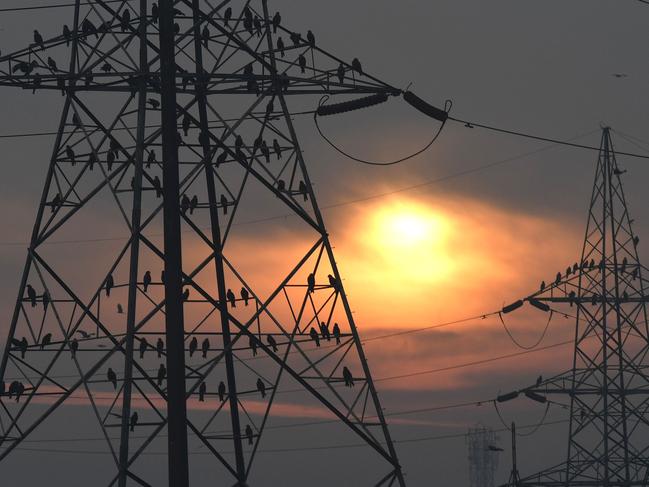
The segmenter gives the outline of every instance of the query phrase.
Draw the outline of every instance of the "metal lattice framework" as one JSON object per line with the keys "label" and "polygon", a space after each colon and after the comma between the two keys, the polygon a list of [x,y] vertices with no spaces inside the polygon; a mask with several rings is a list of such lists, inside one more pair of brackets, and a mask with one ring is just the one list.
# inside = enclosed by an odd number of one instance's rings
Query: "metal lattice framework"
{"label": "metal lattice framework", "polygon": [[[347,63],[318,48],[313,33],[301,34],[284,28],[279,14],[269,12],[267,0],[161,0],[158,5],[147,0],[75,2],[73,21],[54,37],[35,32],[33,45],[0,59],[0,85],[63,93],[64,105],[0,370],[0,462],[70,400],[80,401],[97,419],[115,475],[93,481],[93,485],[153,485],[141,462],[153,445],[167,447],[170,486],[187,486],[192,444],[211,454],[232,485],[247,485],[258,449],[279,394],[290,384],[304,393],[375,454],[384,471],[369,467],[364,473],[372,485],[404,485],[404,481],[298,141],[289,101],[306,98],[312,108],[320,95],[397,95],[400,91],[366,74],[358,62]],[[245,254],[284,244],[275,235],[251,232],[241,221],[267,208],[288,209],[311,239],[282,276],[270,276],[245,266]],[[85,230],[111,212],[110,231],[126,239],[110,252],[97,246],[92,265],[60,266],[48,242],[69,233],[91,237]],[[258,248],[239,246],[251,234],[257,239]]]}
{"label": "metal lattice framework", "polygon": [[637,250],[639,240],[633,231],[621,181],[624,171],[618,168],[609,128],[604,128],[602,137],[581,260],[557,275],[549,285],[542,283],[540,290],[525,300],[549,313],[548,302],[567,307],[567,312],[576,314],[576,326],[573,370],[545,380],[521,391],[533,400],[544,402],[547,395],[567,395],[570,399],[570,421],[567,458],[565,462],[534,475],[523,478],[514,484],[521,486],[649,486],[649,377],[648,372],[649,332],[647,322],[647,269],[640,263]]}
{"label": "metal lattice framework", "polygon": [[466,439],[468,450],[468,454],[470,487],[494,487],[494,475],[498,467],[499,459],[497,445],[500,439],[498,435],[491,429],[481,424],[479,424],[469,429]]}

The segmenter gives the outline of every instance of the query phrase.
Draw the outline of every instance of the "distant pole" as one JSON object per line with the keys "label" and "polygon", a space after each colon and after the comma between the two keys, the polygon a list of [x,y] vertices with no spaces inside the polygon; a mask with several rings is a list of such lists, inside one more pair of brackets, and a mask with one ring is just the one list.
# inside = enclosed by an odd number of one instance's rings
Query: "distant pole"
{"label": "distant pole", "polygon": [[510,487],[519,487],[520,478],[519,473],[517,467],[517,462],[516,439],[516,431],[515,422],[512,422],[511,428],[512,456],[512,468],[509,483]]}

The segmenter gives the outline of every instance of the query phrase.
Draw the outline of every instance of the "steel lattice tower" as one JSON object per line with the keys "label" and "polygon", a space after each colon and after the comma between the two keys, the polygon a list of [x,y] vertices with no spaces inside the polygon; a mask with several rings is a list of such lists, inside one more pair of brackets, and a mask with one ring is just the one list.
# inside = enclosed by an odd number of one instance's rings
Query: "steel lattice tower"
{"label": "steel lattice tower", "polygon": [[469,429],[466,439],[468,450],[469,473],[470,487],[494,487],[494,475],[498,467],[499,457],[496,448],[500,438],[492,429],[480,424]]}
{"label": "steel lattice tower", "polygon": [[[649,484],[649,380],[648,370],[649,332],[647,322],[647,269],[640,263],[637,251],[638,237],[634,234],[621,181],[622,171],[617,164],[609,128],[604,128],[602,137],[581,260],[557,275],[553,281],[525,300],[534,306],[549,313],[549,303],[565,306],[567,312],[576,314],[576,325],[573,370],[545,380],[540,379],[534,386],[519,391],[534,400],[545,403],[547,395],[568,395],[570,402],[570,419],[567,458],[563,463],[518,481],[517,486],[645,486]],[[503,395],[499,400],[509,400],[518,394]],[[505,311],[522,305],[521,300]]]}
{"label": "steel lattice tower", "polygon": [[[140,460],[166,435],[169,486],[188,486],[192,443],[210,454],[228,479],[223,485],[247,485],[262,437],[283,384],[291,384],[329,413],[351,437],[365,444],[384,469],[363,468],[368,484],[405,486],[397,458],[298,141],[289,102],[306,98],[311,109],[322,94],[386,97],[400,91],[366,74],[357,60],[347,63],[318,48],[313,34],[289,31],[264,0],[103,1],[76,2],[71,23],[53,37],[36,33],[30,47],[0,58],[0,84],[41,92],[62,92],[64,105],[0,370],[0,460],[5,459],[70,399],[81,400],[97,419],[115,471],[113,477],[93,480],[93,485],[151,485]],[[268,208],[288,209],[311,239],[283,276],[265,276],[246,267],[239,248],[242,216]],[[69,232],[92,238],[85,229],[98,210],[109,206],[120,220],[125,242],[111,253],[98,249],[94,265],[60,268],[46,243]],[[273,245],[272,236],[259,236],[257,252]]]}

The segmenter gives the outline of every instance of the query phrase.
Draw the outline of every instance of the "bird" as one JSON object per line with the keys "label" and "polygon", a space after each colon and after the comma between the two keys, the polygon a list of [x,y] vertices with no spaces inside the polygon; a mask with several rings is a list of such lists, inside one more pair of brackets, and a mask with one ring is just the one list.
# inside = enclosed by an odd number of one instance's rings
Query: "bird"
{"label": "bird", "polygon": [[224,382],[222,380],[219,384],[218,389],[217,391],[219,396],[219,399],[222,403],[225,399],[226,387]]}
{"label": "bird", "polygon": [[183,132],[186,138],[188,135],[191,124],[191,120],[190,118],[186,113],[182,121],[182,126]]}
{"label": "bird", "polygon": [[72,33],[67,25],[64,25],[63,28],[63,36],[66,42],[66,46],[70,46],[69,45],[71,38]]}
{"label": "bird", "polygon": [[116,391],[117,385],[117,377],[113,369],[112,368],[108,368],[107,375],[107,380],[112,383],[113,386]]}
{"label": "bird", "polygon": [[125,9],[121,17],[121,21],[120,25],[121,27],[121,31],[124,32],[128,31],[130,24],[131,17],[130,16],[130,11],[127,9]]}
{"label": "bird", "polygon": [[186,214],[189,209],[191,205],[190,200],[184,193],[181,199],[181,210],[183,214]]}
{"label": "bird", "polygon": [[232,9],[233,8],[229,7],[224,11],[224,22],[226,26],[229,26],[229,22],[232,16]]}
{"label": "bird", "polygon": [[255,16],[254,19],[253,23],[255,31],[258,37],[260,37],[262,32],[262,26],[260,18],[257,16]]}
{"label": "bird", "polygon": [[159,178],[159,176],[155,176],[153,180],[153,188],[155,189],[156,193],[156,197],[159,198],[162,196],[162,189],[161,182]]}
{"label": "bird", "polygon": [[192,357],[198,347],[198,341],[196,337],[194,336],[190,342],[189,349],[189,353],[190,357]]}
{"label": "bird", "polygon": [[309,293],[313,293],[315,290],[315,275],[312,273],[310,273],[307,278],[307,289]]}
{"label": "bird", "polygon": [[117,304],[117,313],[119,314],[123,314],[124,312],[122,304],[118,303]]}
{"label": "bird", "polygon": [[85,331],[85,330],[80,329],[76,331],[82,336],[83,339],[89,339],[93,337],[93,335]]}
{"label": "bird", "polygon": [[162,338],[158,338],[156,345],[156,349],[158,358],[162,358],[161,357],[164,351],[164,340],[163,342]]}
{"label": "bird", "polygon": [[139,418],[137,411],[132,413],[129,424],[130,428],[130,431],[133,432],[138,422]]}
{"label": "bird", "polygon": [[14,346],[21,352],[21,358],[25,359],[25,355],[28,347],[28,343],[26,338],[22,336],[22,340],[18,340],[14,338],[11,341]]}
{"label": "bird", "polygon": [[249,298],[250,298],[248,290],[244,287],[242,287],[241,292],[241,297],[244,301],[245,306],[248,306],[249,302]]}
{"label": "bird", "polygon": [[298,63],[300,67],[301,73],[305,73],[307,63],[304,55],[300,55],[298,58]]}
{"label": "bird", "polygon": [[105,284],[105,292],[107,297],[111,296],[110,295],[111,290],[114,286],[114,279],[112,275],[113,274],[109,274],[106,279]]}
{"label": "bird", "polygon": [[29,284],[28,283],[26,287],[27,291],[27,295],[31,305],[31,307],[35,307],[36,305],[36,301],[37,297],[36,292],[33,287]]}
{"label": "bird", "polygon": [[308,30],[307,35],[307,41],[312,48],[315,47],[315,37],[312,31],[310,30]]}
{"label": "bird", "polygon": [[283,40],[282,37],[278,37],[277,42],[277,49],[279,50],[282,57],[285,57],[285,45]]}
{"label": "bird", "polygon": [[337,322],[334,325],[333,330],[333,334],[336,340],[336,344],[340,344],[341,340],[340,339],[341,333],[340,328]]}
{"label": "bird", "polygon": [[270,346],[272,347],[274,353],[275,351],[275,354],[278,350],[277,344],[275,339],[272,335],[268,335],[267,337],[267,341]]}
{"label": "bird", "polygon": [[207,26],[204,26],[204,27],[201,33],[201,39],[205,48],[209,47],[208,46],[208,43],[210,39],[210,34],[209,30]]}
{"label": "bird", "polygon": [[616,78],[625,78],[629,76],[625,73],[613,73],[612,76]]}
{"label": "bird", "polygon": [[540,285],[540,291],[543,291],[545,289],[546,285],[545,281],[542,281]]}
{"label": "bird", "polygon": [[228,301],[229,301],[232,308],[235,308],[236,306],[236,297],[231,289],[228,289],[226,293],[226,297]]}
{"label": "bird", "polygon": [[152,281],[152,279],[150,271],[147,270],[144,275],[143,278],[143,288],[145,293],[147,292],[148,288]]}
{"label": "bird", "polygon": [[183,301],[187,301],[189,299],[190,293],[190,289],[188,288],[186,288],[183,293],[182,297]]}
{"label": "bird", "polygon": [[251,445],[253,444],[253,431],[250,425],[246,425],[245,432],[246,436],[248,440],[248,444]]}
{"label": "bird", "polygon": [[290,38],[294,46],[298,46],[299,45],[301,40],[301,36],[299,33],[293,32],[290,34]]}
{"label": "bird", "polygon": [[537,378],[536,382],[536,386],[538,386],[542,383],[543,379],[542,375],[539,375]]}
{"label": "bird", "polygon": [[41,349],[42,350],[51,343],[52,335],[51,333],[46,333],[48,334],[44,335],[41,341],[40,347]]}
{"label": "bird", "polygon": [[352,68],[356,71],[361,74],[363,73],[362,66],[358,58],[354,58],[352,61]]}
{"label": "bird", "polygon": [[266,395],[266,388],[264,382],[260,379],[262,378],[258,378],[256,384],[257,389],[261,394],[261,395],[263,399]]}
{"label": "bird", "polygon": [[157,162],[156,157],[155,151],[153,150],[152,149],[149,153],[147,160],[147,168],[151,167],[151,164]]}
{"label": "bird", "polygon": [[319,335],[315,329],[316,328],[311,327],[310,330],[309,334],[311,339],[315,342],[317,347],[320,347],[320,340]]}
{"label": "bird", "polygon": [[48,66],[54,71],[58,71],[58,69],[57,65],[55,61],[52,57],[48,56],[47,61]]}
{"label": "bird", "polygon": [[308,196],[307,187],[304,181],[300,181],[298,188],[299,193],[303,195],[303,198],[305,202],[308,200]]}
{"label": "bird", "polygon": [[157,375],[157,384],[160,388],[161,387],[163,382],[166,377],[167,372],[166,368],[164,364],[160,364]]}
{"label": "bird", "polygon": [[321,322],[320,327],[321,334],[323,338],[330,342],[331,339],[331,335],[329,330],[329,326],[326,322]]}
{"label": "bird", "polygon": [[210,343],[208,338],[205,338],[202,343],[201,345],[202,357],[205,358],[207,357],[207,354],[210,348]]}
{"label": "bird", "polygon": [[44,41],[41,34],[37,31],[39,30],[34,30],[33,33],[34,43],[43,49],[45,48],[44,43]]}
{"label": "bird", "polygon": [[271,163],[270,162],[270,151],[268,146],[265,140],[262,140],[261,147],[261,152],[264,157],[267,164]]}
{"label": "bird", "polygon": [[159,15],[159,9],[157,3],[153,3],[152,6],[151,13],[151,17],[154,24],[156,24],[158,23]]}
{"label": "bird", "polygon": [[343,368],[343,377],[345,385],[345,386],[349,387],[353,387],[354,383],[353,376],[350,370],[345,366]]}
{"label": "bird", "polygon": [[223,210],[224,215],[227,215],[228,209],[228,202],[227,198],[223,193],[220,198],[220,204]]}
{"label": "bird", "polygon": [[626,168],[625,170],[619,170],[621,169],[617,168],[618,167],[614,168],[614,174],[618,176],[621,175],[625,174],[627,172]]}
{"label": "bird", "polygon": [[274,139],[273,142],[273,150],[274,150],[278,160],[282,158],[282,150],[277,139]]}
{"label": "bird", "polygon": [[67,145],[65,150],[66,152],[66,156],[70,161],[72,166],[74,166],[76,163],[76,159],[74,151],[69,145]]}
{"label": "bird", "polygon": [[273,32],[277,34],[277,30],[281,24],[281,20],[282,20],[281,16],[279,12],[276,12],[272,18]]}
{"label": "bird", "polygon": [[254,357],[255,356],[257,355],[257,342],[255,337],[254,336],[250,336],[249,341],[249,345],[252,351]]}
{"label": "bird", "polygon": [[345,68],[343,64],[341,63],[340,63],[338,68],[337,69],[337,76],[340,84],[342,84],[344,82],[345,74]]}
{"label": "bird", "polygon": [[197,195],[193,195],[193,196],[190,201],[190,214],[193,214],[194,210],[198,207],[198,203],[199,204]]}
{"label": "bird", "polygon": [[78,340],[76,339],[72,339],[72,340],[70,343],[71,357],[74,359],[76,356],[76,352],[78,351],[79,345]]}
{"label": "bird", "polygon": [[145,353],[148,347],[148,342],[145,337],[140,340],[139,349],[140,359],[143,359]]}
{"label": "bird", "polygon": [[148,98],[147,100],[147,104],[148,104],[155,110],[157,110],[160,106],[160,101],[154,98]]}
{"label": "bird", "polygon": [[339,283],[338,281],[333,275],[329,274],[328,277],[329,282],[330,286],[336,290],[336,292],[339,288]]}
{"label": "bird", "polygon": [[488,445],[487,450],[490,451],[500,452],[504,451],[504,449],[500,447],[492,445]]}
{"label": "bird", "polygon": [[205,395],[206,391],[206,383],[202,381],[199,387],[199,402],[204,402]]}

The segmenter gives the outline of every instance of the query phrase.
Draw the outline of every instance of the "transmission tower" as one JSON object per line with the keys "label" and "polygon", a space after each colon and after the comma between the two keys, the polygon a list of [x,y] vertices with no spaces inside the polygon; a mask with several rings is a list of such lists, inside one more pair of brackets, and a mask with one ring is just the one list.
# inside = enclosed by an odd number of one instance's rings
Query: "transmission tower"
{"label": "transmission tower", "polygon": [[467,436],[468,457],[470,480],[470,487],[494,487],[494,476],[498,466],[499,458],[498,454],[501,450],[497,445],[499,441],[499,437],[493,430],[480,424],[469,429]]}
{"label": "transmission tower", "polygon": [[623,170],[618,167],[609,128],[604,128],[602,136],[581,259],[556,276],[549,284],[542,283],[539,291],[503,309],[506,314],[522,306],[524,301],[546,312],[552,312],[549,304],[565,307],[565,312],[576,315],[574,355],[572,370],[548,379],[539,378],[534,386],[499,397],[500,402],[512,399],[520,393],[537,402],[546,403],[548,395],[565,395],[570,401],[570,421],[566,461],[532,476],[523,477],[516,486],[645,486],[649,484],[649,421],[647,415],[649,404],[648,360],[649,340],[646,305],[647,269],[640,264],[637,249],[639,239],[633,231],[622,185]]}
{"label": "transmission tower", "polygon": [[[348,63],[320,49],[312,32],[300,33],[285,28],[279,13],[269,11],[267,0],[91,1],[76,0],[70,23],[54,34],[34,32],[34,42],[27,48],[0,58],[0,84],[40,92],[62,93],[64,104],[0,369],[0,462],[6,458],[71,400],[81,401],[97,420],[112,473],[107,479],[93,478],[93,485],[161,485],[143,460],[156,446],[168,455],[168,485],[189,486],[193,447],[212,456],[228,486],[254,484],[253,464],[280,394],[300,392],[329,416],[336,439],[350,438],[367,446],[369,462],[361,470],[354,461],[338,477],[363,476],[373,485],[405,485],[400,467],[308,173],[294,125],[298,108],[313,108],[321,95],[356,96],[348,105],[329,107],[329,114],[378,103],[401,91],[367,74],[357,59]],[[291,214],[308,242],[293,254],[276,233],[241,224],[275,209]],[[82,236],[96,246],[90,263],[80,260],[74,267],[57,265],[57,254],[47,243],[67,235]],[[283,274],[274,276],[246,265],[246,257],[273,249],[285,259],[294,259]],[[105,228],[126,238],[108,252],[93,240],[98,221],[111,214]],[[287,482],[298,475],[286,467]]]}

